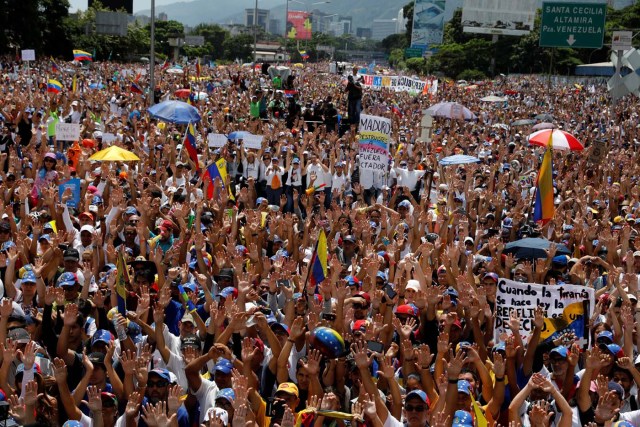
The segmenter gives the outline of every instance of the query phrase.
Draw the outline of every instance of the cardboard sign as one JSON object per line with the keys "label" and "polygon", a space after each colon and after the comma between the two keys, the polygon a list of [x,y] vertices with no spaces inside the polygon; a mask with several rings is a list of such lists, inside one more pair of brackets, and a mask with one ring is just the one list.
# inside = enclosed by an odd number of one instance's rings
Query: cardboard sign
{"label": "cardboard sign", "polygon": [[360,117],[359,136],[360,134],[359,145],[359,161],[361,170],[369,170],[381,172],[386,172],[389,164],[389,142],[391,134],[391,120],[387,118],[362,114]]}
{"label": "cardboard sign", "polygon": [[599,164],[604,157],[606,153],[607,146],[606,141],[601,139],[598,139],[593,142],[589,156],[588,160],[591,164],[595,165]]}
{"label": "cardboard sign", "polygon": [[62,141],[78,141],[80,138],[80,124],[64,123],[58,122],[55,126],[55,135],[57,140]]}
{"label": "cardboard sign", "polygon": [[536,306],[542,306],[544,311],[544,326],[541,335],[541,341],[553,339],[566,332],[573,332],[578,338],[580,344],[585,345],[589,342],[589,331],[588,324],[595,305],[594,296],[594,289],[582,286],[562,284],[553,286],[529,283],[522,283],[500,278],[497,287],[494,332],[494,339],[497,343],[501,334],[509,331],[508,324],[511,312],[515,311],[520,319],[520,334],[524,342],[528,340],[534,328],[533,322]]}

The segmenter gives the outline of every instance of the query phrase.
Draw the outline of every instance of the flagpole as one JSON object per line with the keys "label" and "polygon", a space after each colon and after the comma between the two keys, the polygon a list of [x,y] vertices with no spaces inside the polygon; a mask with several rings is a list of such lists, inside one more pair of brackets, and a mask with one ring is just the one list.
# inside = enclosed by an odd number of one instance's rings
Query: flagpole
{"label": "flagpole", "polygon": [[318,236],[312,256],[308,265],[307,272],[302,291],[306,298],[307,293],[306,291],[310,273],[312,269],[314,260],[314,257],[317,256],[317,255],[319,240],[320,235],[318,233]]}

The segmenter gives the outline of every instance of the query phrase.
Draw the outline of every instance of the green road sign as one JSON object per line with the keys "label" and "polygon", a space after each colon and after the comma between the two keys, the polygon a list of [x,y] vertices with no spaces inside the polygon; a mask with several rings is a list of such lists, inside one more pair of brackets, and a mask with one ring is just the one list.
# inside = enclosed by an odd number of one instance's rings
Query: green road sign
{"label": "green road sign", "polygon": [[417,57],[419,58],[423,56],[423,49],[419,48],[406,48],[404,52],[405,59],[406,58],[412,58]]}
{"label": "green road sign", "polygon": [[553,2],[543,2],[542,17],[539,46],[544,47],[598,48],[603,46],[603,40],[607,6],[605,3],[575,3]]}

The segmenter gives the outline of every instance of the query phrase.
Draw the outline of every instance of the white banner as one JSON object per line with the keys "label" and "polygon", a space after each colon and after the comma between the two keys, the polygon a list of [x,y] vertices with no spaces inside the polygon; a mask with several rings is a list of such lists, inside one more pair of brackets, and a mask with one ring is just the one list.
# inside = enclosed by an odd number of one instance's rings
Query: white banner
{"label": "white banner", "polygon": [[224,146],[227,142],[227,136],[223,134],[211,133],[207,136],[208,142],[208,146],[214,148],[220,148]]}
{"label": "white banner", "polygon": [[388,89],[398,91],[415,92],[425,94],[433,94],[437,93],[438,85],[438,79],[426,80],[422,80],[415,78],[403,76],[390,76],[368,75],[362,75],[362,84],[367,87],[374,89]]}
{"label": "white banner", "polygon": [[57,140],[64,141],[78,141],[80,138],[80,124],[66,123],[57,123],[55,126],[55,135]]}
{"label": "white banner", "polygon": [[244,136],[243,140],[245,148],[254,149],[260,149],[262,148],[262,144],[263,136],[261,135],[257,135],[249,134]]}
{"label": "white banner", "polygon": [[565,332],[574,332],[580,343],[584,345],[588,344],[589,336],[588,322],[595,306],[594,295],[594,289],[582,286],[565,284],[552,286],[528,283],[522,283],[500,278],[498,282],[496,299],[494,333],[494,339],[497,343],[501,334],[509,332],[508,323],[511,313],[515,312],[520,319],[520,334],[525,343],[532,333],[536,307],[541,306],[544,311],[545,322],[541,336],[541,341],[551,338],[555,338]]}
{"label": "white banner", "polygon": [[389,142],[391,135],[392,125],[390,119],[383,117],[362,114],[360,117],[359,132],[359,162],[361,170],[369,170],[381,172],[386,172],[389,164]]}

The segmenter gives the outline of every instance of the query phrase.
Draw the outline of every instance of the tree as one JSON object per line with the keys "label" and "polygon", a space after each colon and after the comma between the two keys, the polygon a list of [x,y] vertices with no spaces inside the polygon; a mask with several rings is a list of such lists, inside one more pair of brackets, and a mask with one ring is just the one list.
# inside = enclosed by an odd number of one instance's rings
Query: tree
{"label": "tree", "polygon": [[406,4],[403,8],[403,16],[407,21],[405,34],[407,45],[411,45],[411,39],[413,27],[413,17],[414,13],[415,1],[411,1],[410,3]]}
{"label": "tree", "polygon": [[224,57],[224,43],[226,39],[230,37],[230,33],[226,30],[216,24],[200,24],[192,29],[192,34],[204,36],[205,40],[206,54],[211,55],[214,59],[218,59]]}
{"label": "tree", "polygon": [[[169,45],[168,38],[182,37],[184,34],[184,27],[182,23],[174,20],[169,20],[167,21],[155,21],[155,39],[156,51],[162,52],[164,54],[170,56],[173,48]],[[145,27],[150,36],[150,23]]]}
{"label": "tree", "polygon": [[252,58],[253,44],[253,36],[246,34],[240,34],[242,35],[232,36],[226,39],[223,44],[224,50],[224,59],[234,60],[237,58],[244,61],[250,60]]}
{"label": "tree", "polygon": [[409,45],[407,41],[406,34],[398,33],[400,34],[394,34],[390,35],[385,38],[380,42],[380,46],[389,54],[393,49],[403,49],[409,47]]}

